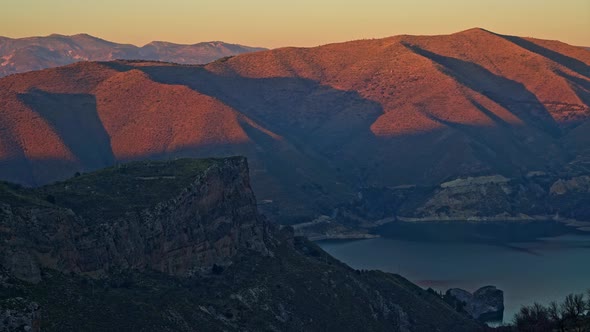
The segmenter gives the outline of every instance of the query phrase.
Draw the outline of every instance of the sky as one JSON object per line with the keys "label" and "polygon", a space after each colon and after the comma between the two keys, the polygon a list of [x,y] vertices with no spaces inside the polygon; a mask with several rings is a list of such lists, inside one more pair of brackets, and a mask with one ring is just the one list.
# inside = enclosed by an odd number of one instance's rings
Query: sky
{"label": "sky", "polygon": [[221,41],[272,48],[286,46],[313,46],[336,42],[367,38],[377,38],[403,34],[431,35],[452,33],[479,26],[497,33],[559,40],[575,45],[590,46],[590,0],[415,0],[411,1],[379,0],[158,0],[0,0],[0,36],[14,37],[41,36],[57,33],[66,35],[85,33],[116,42],[143,45],[155,39],[179,43],[193,43],[205,41]]}

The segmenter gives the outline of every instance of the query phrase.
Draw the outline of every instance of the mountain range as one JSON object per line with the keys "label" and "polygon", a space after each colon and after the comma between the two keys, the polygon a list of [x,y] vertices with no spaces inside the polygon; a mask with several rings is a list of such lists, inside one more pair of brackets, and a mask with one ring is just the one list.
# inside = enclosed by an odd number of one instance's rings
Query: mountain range
{"label": "mountain range", "polygon": [[118,59],[137,59],[163,61],[184,64],[204,64],[225,57],[250,52],[260,51],[265,49],[225,43],[220,41],[198,43],[191,45],[183,45],[160,41],[155,41],[140,47],[128,44],[120,44],[108,41],[86,34],[80,34],[69,36],[54,34],[44,37],[33,37],[14,39],[0,36],[0,77],[18,73],[70,64],[81,61],[106,61]]}
{"label": "mountain range", "polygon": [[[205,65],[184,65],[146,61],[82,62],[62,67],[13,75],[0,79],[0,178],[32,187],[129,160],[244,155],[250,160],[253,187],[263,211],[284,223],[299,223],[319,215],[331,216],[338,207],[357,199],[360,188],[388,188],[439,187],[444,183],[467,177],[498,176],[511,180],[542,174],[550,178],[541,188],[547,195],[553,182],[590,173],[586,166],[590,143],[590,50],[554,41],[503,35],[477,28],[449,35],[435,36],[398,36],[382,39],[354,41],[311,48],[284,48],[223,58]],[[423,211],[446,211],[454,200],[445,194],[444,198],[424,207]]]}

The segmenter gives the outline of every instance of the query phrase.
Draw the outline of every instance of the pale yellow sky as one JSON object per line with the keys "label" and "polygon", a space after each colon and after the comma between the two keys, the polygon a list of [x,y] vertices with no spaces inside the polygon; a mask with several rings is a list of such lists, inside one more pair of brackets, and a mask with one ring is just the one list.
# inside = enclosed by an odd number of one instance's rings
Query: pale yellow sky
{"label": "pale yellow sky", "polygon": [[154,40],[163,40],[180,43],[191,43],[216,40],[271,48],[285,46],[313,46],[327,43],[366,38],[375,38],[403,34],[446,34],[474,27],[480,27],[499,33],[559,40],[576,45],[590,46],[590,0],[415,0],[411,1],[379,0],[296,0],[287,2],[283,0],[101,0],[1,0],[0,23],[0,36],[21,37],[37,35],[86,33],[112,41],[142,45]]}

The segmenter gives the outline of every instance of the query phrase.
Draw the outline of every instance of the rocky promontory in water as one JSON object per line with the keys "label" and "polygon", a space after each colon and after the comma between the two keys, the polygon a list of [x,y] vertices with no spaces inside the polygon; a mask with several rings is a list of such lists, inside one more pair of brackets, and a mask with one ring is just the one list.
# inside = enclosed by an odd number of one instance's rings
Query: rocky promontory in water
{"label": "rocky promontory in water", "polygon": [[494,286],[485,286],[472,293],[462,289],[456,288],[449,289],[445,294],[445,300],[453,306],[460,312],[464,312],[473,318],[482,321],[502,321],[504,309],[504,296],[503,291],[498,289]]}

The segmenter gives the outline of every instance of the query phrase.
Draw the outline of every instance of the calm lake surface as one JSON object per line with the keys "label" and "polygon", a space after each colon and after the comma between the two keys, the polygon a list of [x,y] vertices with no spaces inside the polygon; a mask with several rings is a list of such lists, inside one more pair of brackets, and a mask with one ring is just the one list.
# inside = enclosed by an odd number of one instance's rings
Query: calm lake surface
{"label": "calm lake surface", "polygon": [[[456,234],[456,225],[447,228],[443,225],[440,229],[427,228],[425,232],[431,236],[421,236],[414,228],[408,237],[408,230],[398,232],[390,227],[382,231],[383,238],[353,241],[324,241],[317,243],[327,252],[356,269],[376,269],[399,274],[425,288],[431,287],[443,292],[450,288],[457,287],[472,291],[487,285],[494,285],[504,291],[505,303],[504,322],[510,322],[521,305],[536,302],[546,304],[553,300],[561,300],[568,294],[574,292],[583,292],[590,287],[590,234],[564,234],[533,239],[522,240],[520,235],[516,242],[492,241],[473,241],[474,238],[445,240],[445,230],[449,228],[451,234]],[[439,234],[440,241],[433,241],[433,234]],[[531,230],[531,234],[543,234],[536,229]],[[396,238],[391,234],[401,234],[404,239]],[[509,229],[502,228],[498,233],[506,233]],[[469,228],[464,233],[473,231]]]}

